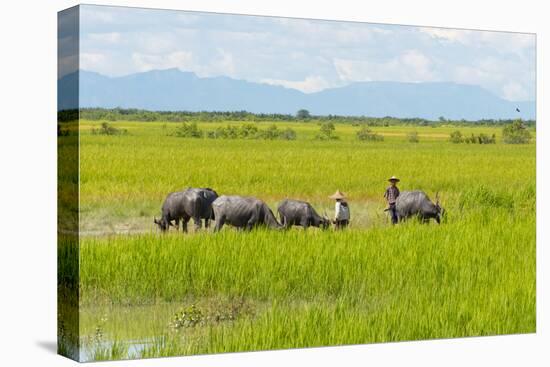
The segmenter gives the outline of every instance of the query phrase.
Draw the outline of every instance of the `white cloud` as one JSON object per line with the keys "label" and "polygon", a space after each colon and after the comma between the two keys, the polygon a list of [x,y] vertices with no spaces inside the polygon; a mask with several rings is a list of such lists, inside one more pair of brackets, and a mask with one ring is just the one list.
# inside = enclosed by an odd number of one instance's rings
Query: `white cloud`
{"label": "white cloud", "polygon": [[384,80],[413,82],[450,81],[480,85],[504,98],[535,98],[535,37],[529,34],[386,25],[360,23],[177,12],[172,11],[84,6],[81,15],[81,67],[110,76],[117,76],[154,69],[177,68],[193,72],[202,77],[225,75],[234,78],[279,85],[300,90],[308,93],[357,81]]}
{"label": "white cloud", "polygon": [[194,63],[189,70],[193,71],[200,77],[227,76],[232,77],[236,77],[237,68],[234,57],[232,53],[220,48],[216,49],[216,56],[206,60],[194,60]]}
{"label": "white cloud", "polygon": [[449,76],[452,80],[461,83],[479,85],[489,90],[505,99],[518,101],[523,100],[528,100],[534,97],[532,88],[534,84],[534,73],[531,73],[528,68],[518,68],[518,61],[502,59],[491,57],[479,58],[475,66],[469,65],[459,65],[454,67]]}
{"label": "white cloud", "polygon": [[341,80],[349,82],[354,81],[371,81],[375,80],[379,81],[388,80],[407,82],[433,81],[436,77],[432,60],[421,51],[412,49],[405,51],[396,57],[380,61],[360,60],[340,59],[338,58],[334,59],[334,65]]}
{"label": "white cloud", "polygon": [[91,41],[107,43],[108,44],[114,44],[118,43],[121,39],[121,34],[118,32],[109,32],[107,33],[89,33],[87,36]]}
{"label": "white cloud", "polygon": [[429,35],[432,38],[443,42],[454,43],[459,43],[466,46],[480,48],[489,48],[502,53],[521,53],[528,49],[533,49],[535,46],[535,36],[532,34],[490,31],[482,31],[440,28],[420,27],[418,29],[421,33]]}
{"label": "white cloud", "polygon": [[192,70],[193,62],[193,55],[191,52],[181,51],[177,51],[166,55],[157,55],[145,54],[136,52],[132,54],[132,60],[137,70],[141,72],[157,69],[161,69],[178,68],[182,70]]}
{"label": "white cloud", "polygon": [[359,23],[324,21],[314,21],[302,19],[274,18],[274,23],[278,25],[278,29],[283,37],[277,37],[278,46],[293,45],[306,48],[329,47],[340,48],[345,47],[360,46],[365,47],[368,43],[373,41],[376,34],[385,35],[392,33],[382,28],[371,26]]}
{"label": "white cloud", "polygon": [[[139,52],[147,54],[154,54],[158,55],[174,53],[180,50],[180,46],[183,42],[178,42],[178,40],[172,32],[161,31],[155,32],[148,32],[140,31],[135,33],[131,47]],[[181,34],[178,31],[178,36]]]}
{"label": "white cloud", "polygon": [[178,21],[182,24],[187,25],[191,25],[196,24],[200,22],[202,18],[200,15],[196,14],[180,12],[177,12],[176,17]]}
{"label": "white cloud", "polygon": [[423,80],[431,80],[433,77],[433,72],[432,63],[431,59],[424,54],[418,50],[406,50],[398,59],[398,64],[399,64],[407,69],[413,73],[412,78],[420,81]]}
{"label": "white cloud", "polygon": [[287,88],[296,89],[301,91],[305,93],[311,93],[320,91],[327,88],[331,87],[330,83],[321,76],[307,76],[304,80],[298,81],[275,79],[261,79],[260,82],[273,85],[277,85],[282,86]]}
{"label": "white cloud", "polygon": [[370,81],[371,79],[367,75],[369,67],[369,63],[366,61],[358,61],[352,60],[335,58],[333,62],[338,75],[341,81],[351,81],[355,80],[362,81]]}
{"label": "white cloud", "polygon": [[108,8],[97,7],[89,6],[85,6],[81,8],[81,12],[82,12],[81,16],[86,22],[93,23],[113,23],[115,20],[115,12]]}
{"label": "white cloud", "polygon": [[386,28],[382,28],[374,27],[370,29],[375,33],[381,34],[384,35],[388,35],[393,34],[393,31],[390,30]]}
{"label": "white cloud", "polygon": [[487,81],[490,79],[495,78],[495,75],[493,75],[480,68],[467,65],[459,65],[454,68],[452,73],[451,78],[455,81],[459,83],[472,84],[477,84],[483,81]]}
{"label": "white cloud", "polygon": [[512,33],[506,32],[476,32],[479,39],[478,42],[483,47],[490,47],[502,53],[522,54],[529,50],[534,50],[536,40],[533,34]]}
{"label": "white cloud", "polygon": [[472,31],[466,30],[452,29],[442,28],[422,27],[417,28],[420,32],[428,35],[432,38],[446,42],[458,42],[466,44],[469,44],[472,36]]}
{"label": "white cloud", "polygon": [[210,38],[216,40],[220,44],[236,42],[243,44],[249,43],[260,42],[267,42],[270,36],[268,33],[258,32],[229,31],[217,30],[212,30],[207,32]]}
{"label": "white cloud", "polygon": [[195,72],[199,77],[225,76],[234,76],[236,68],[233,55],[229,52],[222,49],[217,49],[217,56],[205,62],[198,57],[193,52],[180,50],[165,54],[151,54],[136,52],[132,54],[133,69],[139,72],[154,70],[160,70],[164,69],[177,68],[183,71],[190,71]]}
{"label": "white cloud", "polygon": [[101,67],[104,63],[106,59],[105,55],[101,53],[96,53],[86,52],[80,54],[80,68],[86,70],[96,70],[101,69]]}
{"label": "white cloud", "polygon": [[513,101],[524,101],[528,99],[529,95],[525,88],[520,84],[516,82],[510,82],[506,84],[502,87],[503,96],[505,99]]}

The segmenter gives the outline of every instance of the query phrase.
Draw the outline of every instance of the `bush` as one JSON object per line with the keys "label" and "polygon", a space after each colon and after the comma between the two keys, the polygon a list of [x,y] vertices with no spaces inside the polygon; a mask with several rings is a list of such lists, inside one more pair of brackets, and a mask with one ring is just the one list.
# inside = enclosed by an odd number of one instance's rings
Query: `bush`
{"label": "bush", "polygon": [[261,139],[272,140],[278,139],[283,140],[296,140],[296,133],[293,129],[289,128],[283,130],[279,130],[275,124],[273,124],[263,131],[260,131],[257,138]]}
{"label": "bush", "polygon": [[456,130],[450,134],[450,138],[449,141],[453,143],[484,144],[496,144],[496,136],[497,135],[493,134],[489,137],[487,134],[481,133],[478,135],[471,134],[471,137],[464,137],[460,131]]}
{"label": "bush", "polygon": [[366,127],[364,127],[357,131],[356,135],[358,140],[365,141],[384,141],[383,136],[374,132],[369,128],[365,126]]}
{"label": "bush", "polygon": [[97,135],[123,135],[127,134],[127,130],[126,129],[122,129],[116,128],[112,126],[106,122],[101,123],[101,128],[97,129],[96,128],[92,128],[92,134]]}
{"label": "bush", "polygon": [[512,123],[508,125],[503,128],[503,142],[507,144],[525,144],[529,143],[531,139],[531,135],[524,124],[523,124],[522,120],[517,120]]}
{"label": "bush", "polygon": [[296,133],[293,129],[289,128],[287,128],[283,131],[282,132],[280,138],[283,140],[296,140]]}
{"label": "bush", "polygon": [[321,125],[319,134],[317,134],[315,138],[319,140],[335,140],[340,138],[334,135],[333,135],[335,128],[334,124],[331,122],[322,122]]}
{"label": "bush", "polygon": [[174,131],[173,136],[179,137],[192,138],[202,138],[203,136],[203,131],[201,131],[198,127],[196,123],[189,123],[189,124],[184,122],[180,126],[176,128],[175,133]]}
{"label": "bush", "polygon": [[239,137],[245,139],[255,139],[258,133],[258,127],[251,123],[247,123],[242,125],[241,126],[238,133]]}
{"label": "bush", "polygon": [[225,127],[219,127],[214,130],[207,133],[207,137],[213,139],[235,139],[239,138],[244,139],[257,139],[274,140],[278,139],[285,140],[296,140],[296,133],[291,127],[281,131],[275,124],[270,125],[267,129],[263,130],[258,129],[254,124],[244,124],[239,127],[228,125]]}
{"label": "bush", "polygon": [[250,133],[252,133],[252,129],[248,126],[243,129],[238,128],[230,125],[225,126],[227,127],[218,127],[213,131],[208,132],[207,137],[214,139],[236,139],[240,137],[243,138],[248,138]]}
{"label": "bush", "polygon": [[418,133],[416,131],[412,131],[407,134],[407,138],[409,142],[413,143],[417,143],[419,142]]}
{"label": "bush", "polygon": [[464,142],[464,139],[462,133],[458,130],[454,131],[450,134],[450,142],[455,143],[460,143]]}
{"label": "bush", "polygon": [[477,136],[473,134],[469,137],[468,138],[464,138],[464,142],[468,143],[468,144],[472,143],[473,144],[495,144],[496,142],[496,135],[494,134],[490,137],[487,135],[482,133],[478,135]]}
{"label": "bush", "polygon": [[492,134],[490,138],[487,134],[480,134],[479,138],[481,142],[479,143],[482,144],[495,144],[496,142],[496,135],[494,134]]}
{"label": "bush", "polygon": [[237,139],[239,136],[239,129],[236,127],[229,125],[228,125],[224,128],[225,127],[220,127],[216,128],[213,135],[209,134],[208,137],[227,139]]}
{"label": "bush", "polygon": [[268,140],[274,140],[278,138],[280,133],[276,125],[275,124],[271,124],[263,133],[263,134],[262,138]]}

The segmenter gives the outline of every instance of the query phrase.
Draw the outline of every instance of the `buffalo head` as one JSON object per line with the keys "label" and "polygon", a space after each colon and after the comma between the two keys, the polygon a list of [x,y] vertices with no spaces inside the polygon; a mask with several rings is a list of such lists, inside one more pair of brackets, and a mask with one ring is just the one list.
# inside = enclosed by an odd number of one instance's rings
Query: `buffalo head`
{"label": "buffalo head", "polygon": [[167,223],[164,219],[158,220],[155,216],[154,221],[154,223],[158,225],[162,232],[163,230],[163,232],[167,231],[170,224],[171,223]]}

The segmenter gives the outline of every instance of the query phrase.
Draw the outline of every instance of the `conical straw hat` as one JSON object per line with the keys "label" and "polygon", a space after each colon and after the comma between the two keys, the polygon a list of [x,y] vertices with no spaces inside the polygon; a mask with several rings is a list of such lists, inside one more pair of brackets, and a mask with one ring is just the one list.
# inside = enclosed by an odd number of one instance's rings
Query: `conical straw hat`
{"label": "conical straw hat", "polygon": [[389,178],[388,181],[394,181],[398,182],[401,180],[395,176],[393,176]]}
{"label": "conical straw hat", "polygon": [[333,195],[329,196],[329,198],[334,199],[344,199],[345,197],[345,195],[339,190],[337,190]]}

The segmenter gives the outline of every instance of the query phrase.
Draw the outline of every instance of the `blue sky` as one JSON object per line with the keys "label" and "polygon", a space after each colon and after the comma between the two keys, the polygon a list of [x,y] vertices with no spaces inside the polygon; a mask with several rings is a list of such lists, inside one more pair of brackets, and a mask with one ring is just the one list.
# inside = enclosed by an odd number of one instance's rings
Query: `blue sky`
{"label": "blue sky", "polygon": [[388,81],[421,82],[450,81],[459,83],[479,85],[508,100],[535,100],[535,36],[531,34],[462,30],[423,27],[249,16],[83,5],[81,9],[80,68],[110,76],[118,76],[155,69],[179,68],[184,71],[191,71],[202,77],[225,76],[257,82],[280,85],[308,93],[361,81]]}

